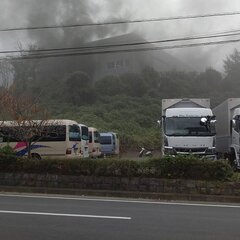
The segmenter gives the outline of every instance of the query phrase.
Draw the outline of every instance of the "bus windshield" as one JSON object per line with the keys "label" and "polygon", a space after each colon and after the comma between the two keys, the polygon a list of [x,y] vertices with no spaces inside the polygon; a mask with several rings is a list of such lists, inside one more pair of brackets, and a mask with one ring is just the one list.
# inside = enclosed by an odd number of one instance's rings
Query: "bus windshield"
{"label": "bus windshield", "polygon": [[72,141],[81,141],[80,130],[79,126],[74,124],[75,125],[70,125],[69,128],[69,140]]}
{"label": "bus windshield", "polygon": [[100,136],[99,132],[95,131],[94,132],[94,141],[95,143],[99,143],[100,141]]}
{"label": "bus windshield", "polygon": [[170,117],[165,119],[164,130],[165,128],[165,134],[169,136],[211,136],[215,135],[215,127],[211,125],[211,129],[201,125],[200,122],[201,117]]}
{"label": "bus windshield", "polygon": [[81,129],[81,138],[84,140],[89,140],[89,137],[88,134],[89,136],[88,127],[82,126]]}

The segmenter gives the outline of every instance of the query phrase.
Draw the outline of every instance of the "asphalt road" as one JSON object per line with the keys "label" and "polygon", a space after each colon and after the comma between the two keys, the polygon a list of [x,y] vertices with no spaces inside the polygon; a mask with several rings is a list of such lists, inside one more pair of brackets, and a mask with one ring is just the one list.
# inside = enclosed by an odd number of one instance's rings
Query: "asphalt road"
{"label": "asphalt road", "polygon": [[98,199],[80,197],[45,195],[16,195],[0,194],[0,239],[7,240],[49,240],[56,239],[61,240],[84,239],[125,240],[129,239],[133,240],[150,239],[203,240],[207,239],[212,240],[240,240],[240,205],[204,204],[173,202],[158,202],[102,198]]}

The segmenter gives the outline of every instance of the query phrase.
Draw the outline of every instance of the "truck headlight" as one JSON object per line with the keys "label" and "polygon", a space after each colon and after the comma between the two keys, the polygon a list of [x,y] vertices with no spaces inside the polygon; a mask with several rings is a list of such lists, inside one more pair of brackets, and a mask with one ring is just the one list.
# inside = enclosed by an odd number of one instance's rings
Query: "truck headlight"
{"label": "truck headlight", "polygon": [[173,147],[169,147],[165,146],[164,149],[164,154],[167,155],[176,155],[176,152]]}
{"label": "truck headlight", "polygon": [[205,151],[206,154],[216,154],[216,148],[214,147],[208,147]]}

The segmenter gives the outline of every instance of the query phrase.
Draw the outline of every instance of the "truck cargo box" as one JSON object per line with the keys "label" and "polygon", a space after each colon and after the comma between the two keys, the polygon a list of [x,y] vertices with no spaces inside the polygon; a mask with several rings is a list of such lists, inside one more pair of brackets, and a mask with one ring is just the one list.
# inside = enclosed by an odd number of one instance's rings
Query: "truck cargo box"
{"label": "truck cargo box", "polygon": [[234,111],[238,108],[240,108],[240,98],[229,98],[213,109],[213,113],[216,117],[217,122],[216,123],[216,131],[217,133],[216,138],[216,142],[217,152],[226,152],[228,151],[231,144],[231,120],[233,119]]}
{"label": "truck cargo box", "polygon": [[162,116],[165,116],[165,113],[166,109],[171,108],[210,108],[210,99],[162,99]]}

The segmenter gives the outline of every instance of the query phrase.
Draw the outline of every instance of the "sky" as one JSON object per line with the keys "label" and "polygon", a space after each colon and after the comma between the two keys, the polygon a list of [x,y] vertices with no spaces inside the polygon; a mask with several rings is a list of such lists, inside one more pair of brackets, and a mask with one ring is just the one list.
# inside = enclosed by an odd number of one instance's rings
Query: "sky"
{"label": "sky", "polygon": [[[122,20],[146,19],[205,14],[231,12],[236,12],[240,11],[240,0],[234,0],[229,1],[223,0],[147,0],[0,0],[0,29],[8,28],[36,26],[44,26],[58,24],[68,24]],[[147,40],[155,40],[207,34],[213,34],[226,31],[239,30],[240,15],[230,16],[206,18],[145,23],[140,23],[99,27],[84,28],[75,30],[49,30],[17,32],[0,32],[0,50],[14,50],[18,49],[20,45],[24,48],[32,43],[45,48],[62,46],[63,42],[68,47],[75,46],[81,42],[113,36],[134,31],[138,33]],[[180,59],[196,70],[202,71],[209,66],[221,71],[223,70],[223,60],[233,52],[234,48],[240,49],[240,43],[229,44],[189,48],[164,50]]]}

